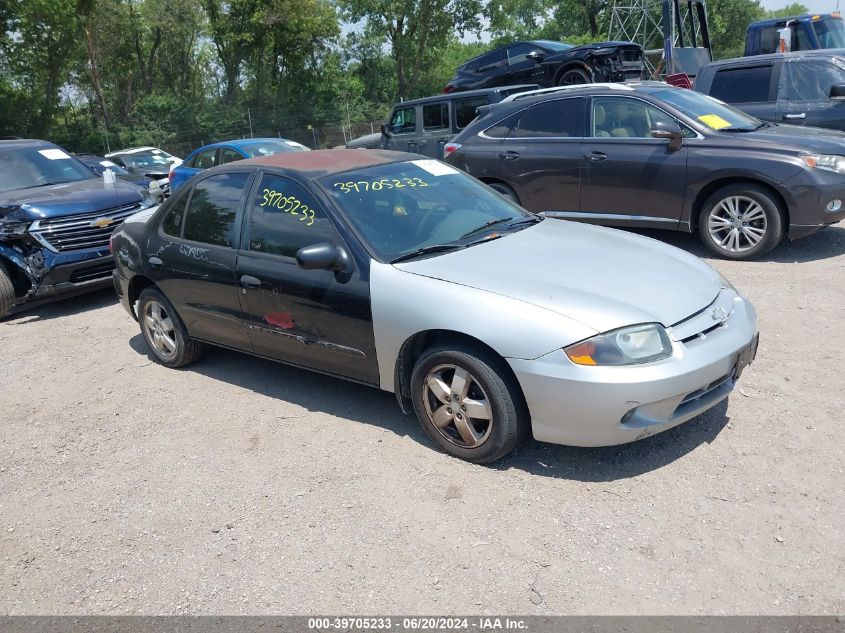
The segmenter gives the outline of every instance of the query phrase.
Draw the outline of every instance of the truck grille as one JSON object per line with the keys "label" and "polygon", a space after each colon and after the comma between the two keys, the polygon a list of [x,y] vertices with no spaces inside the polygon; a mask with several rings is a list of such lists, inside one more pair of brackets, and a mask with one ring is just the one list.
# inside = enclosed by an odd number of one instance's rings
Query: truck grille
{"label": "truck grille", "polygon": [[107,246],[112,232],[124,219],[141,210],[141,202],[101,211],[54,219],[39,220],[33,225],[31,232],[40,242],[55,252],[67,252]]}

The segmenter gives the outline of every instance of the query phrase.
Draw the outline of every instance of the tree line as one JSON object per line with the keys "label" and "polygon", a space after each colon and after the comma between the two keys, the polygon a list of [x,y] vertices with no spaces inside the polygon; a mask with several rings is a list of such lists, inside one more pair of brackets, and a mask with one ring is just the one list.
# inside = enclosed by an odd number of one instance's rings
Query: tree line
{"label": "tree line", "polygon": [[[153,144],[184,153],[203,143],[245,135],[290,137],[307,144],[332,145],[354,132],[356,122],[380,120],[396,100],[439,93],[460,63],[491,48],[516,39],[551,39],[577,43],[606,39],[614,0],[0,0],[0,134],[49,139],[74,151],[103,151],[129,145]],[[714,52],[718,58],[741,54],[746,24],[767,15],[759,0],[708,0],[708,11]],[[782,15],[808,12],[798,3],[773,13]]]}

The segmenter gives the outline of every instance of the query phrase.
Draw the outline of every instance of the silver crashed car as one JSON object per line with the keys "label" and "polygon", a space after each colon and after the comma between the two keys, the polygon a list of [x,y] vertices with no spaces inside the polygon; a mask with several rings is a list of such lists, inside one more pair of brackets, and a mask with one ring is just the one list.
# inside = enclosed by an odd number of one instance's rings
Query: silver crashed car
{"label": "silver crashed car", "polygon": [[530,433],[540,441],[598,447],[629,442],[669,429],[711,408],[730,394],[744,367],[754,359],[758,338],[755,308],[704,261],[663,243],[617,230],[540,217],[524,211],[472,177],[438,161],[398,152],[333,150],[274,155],[208,169],[158,209],[124,223],[112,236],[115,288],[125,308],[138,320],[151,354],[162,364],[177,368],[197,359],[208,342],[368,384],[396,394],[404,410],[413,409],[429,436],[449,454],[484,464],[508,454]]}

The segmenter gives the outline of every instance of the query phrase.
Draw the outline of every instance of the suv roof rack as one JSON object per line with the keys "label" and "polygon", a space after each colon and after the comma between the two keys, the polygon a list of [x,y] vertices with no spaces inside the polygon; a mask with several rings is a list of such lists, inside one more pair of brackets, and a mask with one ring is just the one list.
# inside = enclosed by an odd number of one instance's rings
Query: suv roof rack
{"label": "suv roof rack", "polygon": [[538,95],[577,90],[600,87],[614,89],[624,91],[632,91],[634,89],[624,83],[591,83],[589,84],[579,84],[575,85],[559,86],[521,92],[511,95],[502,100],[502,103],[510,102]]}

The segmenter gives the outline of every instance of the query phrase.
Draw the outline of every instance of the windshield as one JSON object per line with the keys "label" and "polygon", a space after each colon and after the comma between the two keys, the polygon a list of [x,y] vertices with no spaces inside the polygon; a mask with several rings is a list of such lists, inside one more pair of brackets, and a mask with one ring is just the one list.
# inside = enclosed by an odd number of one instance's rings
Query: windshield
{"label": "windshield", "polygon": [[840,18],[827,17],[817,21],[812,22],[814,30],[819,40],[820,48],[845,48],[845,22]]}
{"label": "windshield", "polygon": [[294,141],[282,140],[272,140],[259,141],[248,143],[240,144],[239,149],[249,157],[254,158],[269,155],[289,152],[308,151],[308,148],[301,144]]}
{"label": "windshield", "polygon": [[543,40],[532,40],[531,43],[549,50],[556,51],[561,51],[569,49],[573,47],[572,45],[560,42],[555,41]]}
{"label": "windshield", "polygon": [[165,167],[169,168],[171,164],[170,160],[165,156],[163,152],[158,151],[154,153],[150,153],[126,155],[121,156],[121,159],[128,165],[133,168],[139,168],[141,169],[157,167]]}
{"label": "windshield", "polygon": [[122,176],[128,175],[130,173],[120,166],[107,159],[97,158],[84,158],[80,160],[93,170],[100,175],[107,169],[109,169],[117,175]]}
{"label": "windshield", "polygon": [[333,197],[348,219],[380,259],[388,262],[426,248],[445,250],[462,248],[523,227],[541,219],[512,204],[468,175],[436,160],[418,160],[377,166],[333,175],[320,180],[320,184]]}
{"label": "windshield", "polygon": [[714,130],[733,131],[749,131],[757,129],[763,125],[761,121],[713,98],[691,90],[683,89],[668,89],[652,93],[652,96],[673,106],[691,119],[703,124]]}
{"label": "windshield", "polygon": [[58,147],[35,147],[4,149],[0,154],[0,191],[6,191],[87,180],[95,177],[91,170]]}

